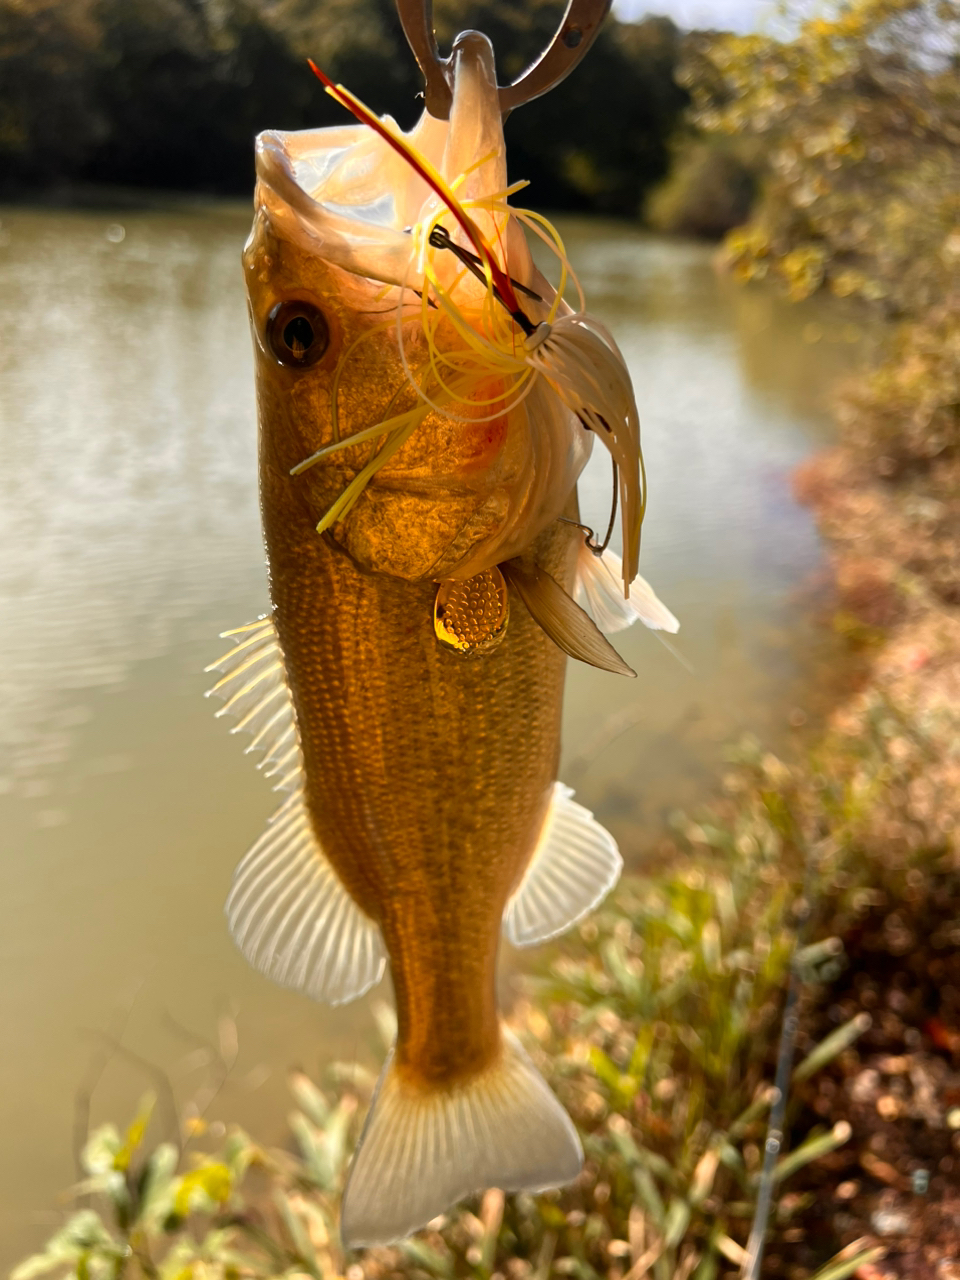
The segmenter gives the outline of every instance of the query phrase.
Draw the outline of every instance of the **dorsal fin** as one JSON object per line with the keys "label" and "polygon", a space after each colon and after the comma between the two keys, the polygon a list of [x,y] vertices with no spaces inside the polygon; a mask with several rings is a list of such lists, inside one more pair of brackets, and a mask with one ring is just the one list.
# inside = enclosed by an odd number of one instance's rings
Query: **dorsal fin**
{"label": "dorsal fin", "polygon": [[221,638],[234,640],[233,647],[222,657],[204,669],[207,673],[218,670],[224,674],[205,695],[223,698],[225,704],[215,712],[216,719],[231,715],[237,720],[230,730],[231,734],[250,733],[251,741],[245,749],[247,755],[260,750],[263,754],[257,766],[268,777],[278,777],[274,790],[295,791],[303,785],[303,767],[295,715],[282,655],[274,624],[270,618],[262,617],[245,626],[221,633]]}
{"label": "dorsal fin", "polygon": [[242,953],[254,967],[282,985],[300,990],[320,1001],[337,1005],[358,997],[382,978],[386,955],[377,925],[350,897],[320,846],[303,796],[304,770],[297,723],[280,644],[272,620],[262,618],[221,635],[235,641],[230,651],[206,669],[224,672],[208,694],[226,699],[216,715],[237,717],[231,732],[252,734],[246,752],[263,752],[257,767],[276,780],[273,788],[291,793],[237,868],[226,906],[231,932]]}

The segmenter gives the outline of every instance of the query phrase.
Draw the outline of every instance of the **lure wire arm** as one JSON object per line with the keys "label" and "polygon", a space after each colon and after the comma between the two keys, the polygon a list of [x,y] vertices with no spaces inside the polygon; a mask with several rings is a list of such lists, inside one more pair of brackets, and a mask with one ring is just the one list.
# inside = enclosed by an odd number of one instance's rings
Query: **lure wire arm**
{"label": "lure wire arm", "polygon": [[597,543],[595,531],[581,522],[564,516],[558,516],[559,521],[573,526],[581,530],[585,536],[585,545],[593,554],[599,557],[605,552],[610,542],[615,523],[618,506],[618,484],[619,474],[616,462],[613,461],[613,492],[611,512],[607,529],[602,543]]}
{"label": "lure wire arm", "polygon": [[595,554],[602,555],[609,545],[616,520],[618,507],[619,473],[617,462],[611,457],[612,467],[612,498],[611,509],[608,526],[602,544],[598,547],[591,547]]}
{"label": "lure wire arm", "polygon": [[[542,55],[513,84],[499,88],[500,107],[504,118],[512,110],[548,92],[570,74],[592,45],[610,8],[611,0],[568,0],[567,7],[556,34]],[[397,12],[407,40],[426,80],[424,95],[427,112],[436,119],[449,119],[453,90],[450,82],[451,58],[440,57],[433,26],[433,0],[396,0]]]}
{"label": "lure wire arm", "polygon": [[[453,242],[445,228],[439,225],[434,227],[428,239],[428,243],[434,248],[447,249],[451,250],[465,266],[473,272],[482,282],[486,282],[482,267],[482,259],[477,255]],[[528,297],[537,301],[543,301],[542,296],[510,276],[510,281],[514,288]]]}
{"label": "lure wire arm", "polygon": [[595,531],[589,526],[565,516],[558,516],[558,521],[572,526],[580,530],[585,536],[584,540],[586,546],[594,555],[599,556],[603,553],[604,547],[596,542],[596,538]]}
{"label": "lure wire arm", "polygon": [[[483,270],[481,258],[456,244],[442,226],[435,226],[429,235],[428,242],[434,248],[450,250],[457,258],[482,284],[487,285],[487,278]],[[532,335],[537,327],[526,315],[521,308],[513,309],[496,284],[491,284],[493,295],[505,308],[527,337]],[[508,276],[512,285],[528,296],[542,301],[539,295]]]}

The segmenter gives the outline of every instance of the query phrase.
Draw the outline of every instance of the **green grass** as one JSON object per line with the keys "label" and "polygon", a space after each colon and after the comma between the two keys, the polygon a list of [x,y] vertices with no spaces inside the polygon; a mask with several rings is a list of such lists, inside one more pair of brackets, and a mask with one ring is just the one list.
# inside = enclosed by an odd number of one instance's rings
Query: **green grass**
{"label": "green grass", "polygon": [[[339,1276],[358,1263],[366,1276],[539,1280],[561,1276],[671,1280],[739,1274],[757,1205],[785,997],[791,976],[809,1000],[840,971],[843,948],[827,926],[858,912],[863,885],[878,879],[865,835],[881,792],[889,791],[891,760],[908,769],[899,723],[889,709],[875,716],[871,732],[836,751],[827,774],[789,768],[748,743],[726,781],[726,797],[699,823],[676,817],[676,857],[651,876],[626,880],[610,905],[555,949],[514,1009],[514,1024],[582,1133],[587,1161],[579,1183],[561,1192],[510,1197],[493,1190],[402,1245],[346,1257],[337,1242],[337,1207],[342,1180],[374,1078],[351,1064],[333,1065],[320,1088],[301,1074],[293,1078],[292,1152],[269,1151],[237,1128],[213,1146],[195,1120],[175,1143],[150,1144],[149,1101],[125,1133],[107,1125],[92,1134],[84,1154],[83,1203],[45,1249],[14,1272],[14,1280],[47,1273],[83,1277]],[[802,1134],[773,1164],[771,1223],[783,1227],[805,1207],[808,1199],[790,1185],[798,1172],[848,1140],[847,1125]],[[792,1069],[799,1085],[852,1044],[866,1027],[862,1014],[814,1047]],[[818,1273],[818,1280],[848,1276],[867,1256],[860,1247],[837,1258]],[[804,884],[816,889],[807,939],[796,944]],[[799,1112],[795,1100],[787,1105],[786,1132]],[[383,1011],[384,1039],[389,1041],[391,1016]]]}

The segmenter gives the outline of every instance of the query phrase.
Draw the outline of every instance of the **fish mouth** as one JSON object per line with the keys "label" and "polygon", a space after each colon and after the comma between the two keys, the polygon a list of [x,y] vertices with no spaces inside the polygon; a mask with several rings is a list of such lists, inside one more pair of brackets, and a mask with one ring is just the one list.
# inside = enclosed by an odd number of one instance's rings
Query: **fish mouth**
{"label": "fish mouth", "polygon": [[[256,138],[257,205],[278,229],[304,251],[368,279],[395,286],[416,282],[415,249],[411,229],[437,211],[438,200],[432,189],[408,162],[364,124],[289,132],[267,131]],[[460,200],[491,199],[506,189],[505,152],[492,46],[487,37],[476,31],[459,35],[450,60],[453,100],[448,122],[425,113],[406,139],[450,183],[456,183]]]}
{"label": "fish mouth", "polygon": [[375,203],[353,207],[324,199],[322,185],[309,181],[324,162],[331,169],[348,154],[351,144],[338,143],[328,134],[359,133],[361,128],[288,132],[266,131],[256,139],[257,207],[268,215],[275,229],[304,251],[364,278],[399,286],[410,264],[411,238],[393,224],[388,206],[388,192],[376,204],[381,215],[379,222],[368,215]]}

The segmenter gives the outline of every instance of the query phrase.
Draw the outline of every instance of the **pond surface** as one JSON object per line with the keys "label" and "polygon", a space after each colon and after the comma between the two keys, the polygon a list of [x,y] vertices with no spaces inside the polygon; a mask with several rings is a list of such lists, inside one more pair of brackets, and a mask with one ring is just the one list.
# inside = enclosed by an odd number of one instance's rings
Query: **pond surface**
{"label": "pond surface", "polygon": [[[57,1221],[56,1196],[75,1176],[71,1146],[75,1108],[92,1092],[92,1118],[122,1120],[151,1079],[141,1059],[168,1072],[182,1098],[207,1082],[208,1042],[239,1027],[239,1057],[210,1114],[237,1119],[269,1141],[279,1137],[288,1103],[285,1068],[378,1053],[369,1002],[330,1012],[273,986],[248,968],[229,940],[221,909],[233,867],[274,807],[274,797],[205,703],[203,666],[223,651],[217,633],[253,618],[267,606],[257,508],[252,364],[239,258],[249,219],[246,206],[193,206],[146,212],[4,211],[0,228],[0,943],[0,1266],[14,1262]],[[631,367],[641,409],[651,495],[641,569],[683,623],[672,653],[639,626],[618,641],[640,678],[628,683],[573,663],[569,672],[564,776],[611,827],[635,867],[654,846],[672,809],[706,799],[721,773],[724,745],[748,730],[781,749],[809,706],[815,680],[810,594],[823,555],[810,517],[790,496],[792,466],[829,438],[825,396],[833,378],[855,362],[858,335],[847,314],[828,306],[798,308],[716,277],[708,248],[663,241],[613,223],[561,223],[593,310],[614,329]],[[586,518],[604,527],[610,477],[606,456],[595,459],[582,490]]]}

